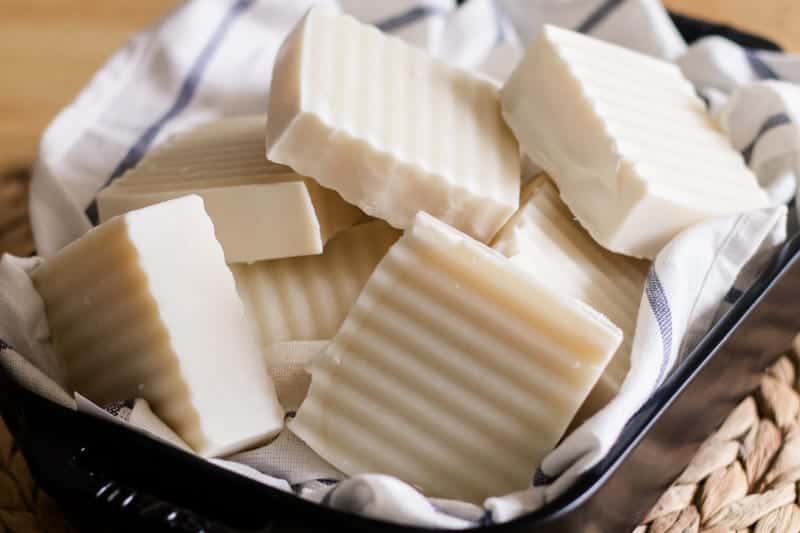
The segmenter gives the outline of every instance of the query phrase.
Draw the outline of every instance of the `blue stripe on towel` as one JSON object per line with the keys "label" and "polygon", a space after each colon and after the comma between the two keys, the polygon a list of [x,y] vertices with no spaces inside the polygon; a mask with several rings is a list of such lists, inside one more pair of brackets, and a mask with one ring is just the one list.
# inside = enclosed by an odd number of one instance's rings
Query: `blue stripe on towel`
{"label": "blue stripe on towel", "polygon": [[401,14],[393,16],[375,24],[377,28],[384,32],[392,32],[430,16],[445,13],[445,11],[441,9],[428,6],[417,6]]}
{"label": "blue stripe on towel", "polygon": [[653,267],[648,274],[645,292],[651,309],[653,313],[659,328],[662,344],[662,360],[660,365],[656,383],[660,385],[666,376],[667,371],[671,357],[672,347],[672,319],[670,307],[663,287]]}
{"label": "blue stripe on towel", "polygon": [[497,2],[493,0],[492,5],[493,11],[495,18],[496,37],[495,38],[494,46],[498,46],[506,40],[505,22],[508,20],[504,10]]}
{"label": "blue stripe on towel", "polygon": [[576,27],[576,31],[582,33],[589,33],[599,24],[608,17],[612,11],[624,2],[624,0],[607,0],[598,7],[580,24]]}
{"label": "blue stripe on towel", "polygon": [[775,71],[760,58],[754,50],[745,49],[744,52],[748,62],[750,65],[754,73],[761,79],[768,79],[777,80],[781,78]]}
{"label": "blue stripe on towel", "polygon": [[790,117],[785,113],[777,113],[767,118],[759,129],[753,140],[741,151],[746,163],[750,163],[754,149],[759,140],[769,131],[774,128],[792,122]]}
{"label": "blue stripe on towel", "polygon": [[[107,187],[112,181],[123,174],[139,162],[156,137],[167,123],[185,109],[191,101],[199,83],[209,63],[222,44],[231,26],[238,16],[253,4],[255,0],[237,0],[228,10],[199,54],[192,65],[179,90],[176,98],[168,110],[146,129],[118,164],[103,187]],[[98,220],[97,204],[94,199],[86,210],[87,215],[93,224],[97,224]]]}

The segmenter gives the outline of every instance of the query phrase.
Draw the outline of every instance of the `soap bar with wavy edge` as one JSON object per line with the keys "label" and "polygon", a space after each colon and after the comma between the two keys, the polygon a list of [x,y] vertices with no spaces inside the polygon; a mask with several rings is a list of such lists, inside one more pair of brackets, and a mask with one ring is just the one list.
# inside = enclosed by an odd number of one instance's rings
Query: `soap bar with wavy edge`
{"label": "soap bar with wavy edge", "polygon": [[202,197],[207,211],[215,226],[216,235],[222,246],[228,263],[251,262],[267,259],[320,254],[325,243],[337,233],[367,218],[360,210],[344,201],[336,192],[322,187],[312,179],[299,175],[287,167],[269,161],[264,157],[263,142],[266,118],[262,115],[223,119],[177,135],[145,157],[140,163],[98,194],[98,206],[101,222],[132,210],[193,193]]}
{"label": "soap bar with wavy edge", "polygon": [[695,90],[676,65],[564,29],[545,25],[537,39],[532,43],[500,93],[504,117],[518,139],[524,152],[553,178],[565,203],[596,241],[611,251],[651,260],[680,231],[709,218],[765,207],[769,199],[740,155],[712,121]]}
{"label": "soap bar with wavy edge", "polygon": [[398,39],[381,34],[376,28],[361,24],[353,18],[315,6],[285,40],[274,66],[269,98],[266,143],[267,157],[317,180],[323,186],[336,190],[346,201],[402,230],[410,225],[417,211],[425,211],[487,243],[517,208],[520,182],[520,161],[518,144],[502,119],[496,85],[436,59]]}
{"label": "soap bar with wavy edge", "polygon": [[54,345],[64,364],[68,385],[100,406],[137,397],[146,399],[156,414],[201,456],[221,456],[264,443],[276,435],[283,427],[283,411],[278,402],[254,329],[249,321],[200,197],[192,195],[130,212],[101,224],[51,257],[31,274],[35,286],[42,296]]}
{"label": "soap bar with wavy edge", "polygon": [[557,189],[546,174],[541,174],[522,189],[519,209],[498,234],[491,246],[510,258],[513,262],[566,295],[579,299],[610,319],[625,335],[622,343],[574,421],[573,425],[588,417],[606,404],[619,390],[630,366],[631,347],[636,326],[638,311],[650,262],[610,252],[594,241],[580,225],[560,198]]}
{"label": "soap bar with wavy edge", "polygon": [[263,346],[285,341],[328,340],[334,336],[373,270],[401,233],[382,221],[371,221],[342,231],[327,244],[321,255],[298,257],[244,264],[231,265],[239,293],[249,314],[257,324]]}
{"label": "soap bar with wavy edge", "polygon": [[527,273],[499,253],[423,212],[377,266],[336,336],[311,365],[312,381],[307,397],[288,427],[331,464],[350,475],[371,472],[390,474],[420,488],[426,495],[481,502],[484,498],[526,488],[536,467],[562,436],[572,418],[621,342],[622,332],[600,314]]}

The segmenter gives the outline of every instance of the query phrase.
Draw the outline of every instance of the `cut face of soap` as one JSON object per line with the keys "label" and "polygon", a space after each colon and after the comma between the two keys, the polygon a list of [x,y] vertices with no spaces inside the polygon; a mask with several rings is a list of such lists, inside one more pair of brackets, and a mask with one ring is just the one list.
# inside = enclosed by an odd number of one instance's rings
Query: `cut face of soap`
{"label": "cut face of soap", "polygon": [[263,153],[265,118],[261,116],[248,116],[222,120],[179,135],[154,151],[98,195],[98,206],[101,222],[131,210],[193,193],[201,196],[229,263],[244,262],[321,253],[325,242],[339,231],[365,219],[364,214],[357,208],[347,203],[335,192],[322,187],[312,179],[300,176],[287,167],[266,160]]}
{"label": "cut face of soap", "polygon": [[334,336],[370,275],[400,233],[381,221],[372,221],[343,231],[327,244],[322,255],[291,258],[231,266],[239,292],[250,316],[254,318],[260,331],[262,344],[266,346],[277,342],[307,340],[327,340]]}
{"label": "cut face of soap", "polygon": [[280,431],[284,417],[265,365],[256,334],[246,316],[233,279],[200,198],[192,195],[135,211],[103,223],[43,263],[31,276],[43,299],[53,341],[63,363],[70,386],[99,405],[136,397],[147,399],[156,414],[197,452],[205,456],[222,455],[263,443]]}
{"label": "cut face of soap", "polygon": [[381,471],[420,487],[427,495],[481,502],[484,498],[525,488],[543,456],[554,447],[619,345],[622,334],[613,324],[589,307],[550,288],[495,251],[422,212],[374,271],[335,338],[311,364],[312,382],[308,395],[289,428],[325,459],[348,475]]}
{"label": "cut face of soap", "polygon": [[381,34],[376,28],[360,24],[351,17],[335,14],[323,8],[313,8],[284,42],[275,65],[269,99],[266,144],[268,159],[282,163],[340,193],[344,199],[397,228],[407,228],[418,211],[425,211],[487,243],[517,208],[520,179],[520,163],[517,143],[502,120],[496,86],[449,66],[398,40]]}
{"label": "cut face of soap", "polygon": [[581,410],[581,418],[587,417],[606,404],[618,391],[629,369],[631,349],[638,311],[649,266],[649,262],[613,253],[596,243],[575,220],[572,214],[560,199],[558,191],[546,175],[540,175],[522,190],[519,210],[496,236],[492,247],[509,257],[512,261],[563,294],[580,300],[604,315],[622,330],[625,338]]}
{"label": "cut face of soap", "polygon": [[546,25],[501,91],[503,114],[527,155],[552,176],[566,204],[592,236],[607,249],[623,254],[651,259],[679,232],[705,219],[767,206],[767,197],[737,151],[712,122],[694,89],[675,65],[563,29]]}

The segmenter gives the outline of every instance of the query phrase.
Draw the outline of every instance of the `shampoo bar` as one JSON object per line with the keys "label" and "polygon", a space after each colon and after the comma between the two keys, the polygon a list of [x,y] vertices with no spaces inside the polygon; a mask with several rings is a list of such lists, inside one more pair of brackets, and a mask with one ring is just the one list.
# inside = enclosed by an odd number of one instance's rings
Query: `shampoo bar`
{"label": "shampoo bar", "polygon": [[527,155],[552,176],[566,204],[592,236],[605,247],[618,253],[652,259],[678,232],[706,219],[767,206],[767,197],[737,151],[712,122],[690,82],[685,79],[677,66],[595,39],[551,26],[545,26],[501,91],[503,114]]}
{"label": "shampoo bar", "polygon": [[99,405],[137,397],[147,399],[156,414],[197,452],[205,456],[223,455],[263,443],[280,431],[284,416],[267,372],[257,338],[236,291],[234,279],[224,261],[222,249],[214,237],[214,229],[199,197],[187,196],[115,217],[67,246],[33,272],[33,280],[44,301],[53,342],[62,359],[70,386]]}
{"label": "shampoo bar", "polygon": [[269,117],[266,139],[267,157],[317,180],[321,185],[338,191],[344,199],[399,229],[409,227],[417,211],[425,211],[487,243],[517,208],[520,179],[520,163],[517,143],[501,117],[497,88],[493,84],[456,69],[395,38],[384,36],[374,27],[362,25],[349,16],[338,15],[323,8],[312,8],[284,42],[274,67],[268,105]]}
{"label": "shampoo bar", "polygon": [[631,348],[640,303],[649,266],[649,262],[613,253],[596,243],[574,219],[573,215],[560,199],[557,190],[546,175],[540,175],[523,189],[519,209],[494,239],[493,247],[548,285],[587,304],[609,318],[624,334],[623,342],[587,400],[581,414],[582,419],[605,405],[618,391],[629,369]]}
{"label": "shampoo bar", "polygon": [[245,262],[286,257],[320,254],[324,244],[338,232],[366,218],[359,209],[345,202],[336,192],[323,188],[313,180],[299,175],[287,167],[266,160],[263,153],[265,118],[260,115],[220,120],[178,136],[145,157],[139,165],[125,174],[97,196],[101,222],[128,211],[193,193],[201,196],[229,263]]}
{"label": "shampoo bar", "polygon": [[522,270],[499,253],[422,212],[374,271],[336,336],[311,365],[312,381],[308,395],[289,428],[325,459],[347,474],[378,472],[394,475],[422,489],[427,495],[481,502],[484,498],[528,487],[531,475],[546,453],[554,447],[621,342],[622,333],[611,322],[584,304],[566,296]]}
{"label": "shampoo bar", "polygon": [[399,236],[399,232],[382,221],[372,221],[343,231],[327,244],[322,255],[291,258],[231,266],[239,292],[251,317],[255,319],[261,334],[262,345],[266,346],[277,342],[307,340],[328,340],[334,336],[373,270]]}

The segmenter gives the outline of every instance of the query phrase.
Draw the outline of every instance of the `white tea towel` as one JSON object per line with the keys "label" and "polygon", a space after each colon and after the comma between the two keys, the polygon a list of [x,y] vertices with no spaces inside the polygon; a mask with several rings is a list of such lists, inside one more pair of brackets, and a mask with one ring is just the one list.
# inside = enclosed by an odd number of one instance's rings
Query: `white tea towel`
{"label": "white tea towel", "polygon": [[[619,396],[580,427],[546,458],[535,486],[521,492],[490,499],[483,511],[470,505],[425,498],[408,485],[381,475],[360,476],[341,482],[342,476],[286,431],[272,444],[234,457],[268,475],[285,479],[299,495],[328,505],[400,522],[456,528],[508,520],[531,510],[561,493],[584,471],[601,458],[624,425],[711,323],[750,281],[768,253],[784,236],[785,209],[780,205],[796,187],[796,144],[792,135],[778,135],[781,125],[767,124],[776,132],[761,132],[765,113],[781,113],[780,105],[759,111],[748,103],[748,85],[769,78],[791,83],[800,78],[800,60],[793,56],[749,51],[721,39],[708,39],[687,48],[658,0],[470,0],[460,8],[445,0],[339,0],[343,9],[452,63],[480,71],[501,84],[544,22],[559,24],[669,60],[678,61],[742,151],[752,165],[770,191],[776,207],[709,222],[685,231],[658,256],[643,295],[632,358],[632,369]],[[273,61],[281,41],[312,2],[308,0],[190,0],[133,39],[105,65],[74,102],[58,116],[45,133],[35,169],[30,202],[37,250],[46,257],[87,230],[95,210],[93,198],[100,188],[138,162],[144,153],[173,133],[222,116],[264,112]],[[0,335],[33,330],[42,320],[40,301],[26,291],[23,308],[0,307]],[[795,91],[785,90],[775,99],[788,109],[799,104]],[[26,345],[27,357],[41,357],[49,349],[37,343]],[[18,352],[0,349],[4,365]]]}
{"label": "white tea towel", "polygon": [[795,196],[796,183],[793,177],[800,174],[800,162],[797,157],[800,144],[800,86],[782,81],[760,81],[738,87],[719,111],[719,121],[732,141],[735,148],[741,151],[745,159],[758,176],[774,203],[785,203]]}

